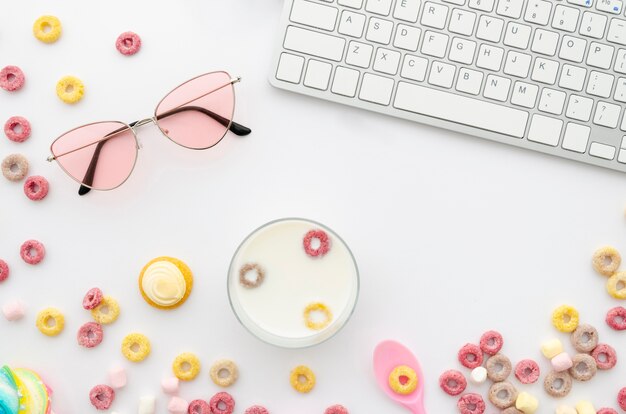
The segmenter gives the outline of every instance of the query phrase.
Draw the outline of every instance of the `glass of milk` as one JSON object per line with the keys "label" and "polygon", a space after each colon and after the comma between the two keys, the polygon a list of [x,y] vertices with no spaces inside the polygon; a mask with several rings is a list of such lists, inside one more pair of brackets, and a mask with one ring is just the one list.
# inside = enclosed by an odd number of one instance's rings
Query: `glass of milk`
{"label": "glass of milk", "polygon": [[[334,336],[346,323],[354,311],[359,292],[359,275],[356,262],[346,243],[328,227],[310,220],[295,218],[289,218],[272,221],[255,230],[239,246],[232,259],[228,276],[228,292],[231,306],[237,318],[256,337],[268,343],[285,348],[300,348],[316,345]],[[305,236],[312,231],[322,231],[328,238],[328,251],[323,253],[324,247],[320,238],[309,239],[309,254],[305,248]],[[320,305],[329,312],[319,312]],[[311,249],[319,255],[311,255]]]}

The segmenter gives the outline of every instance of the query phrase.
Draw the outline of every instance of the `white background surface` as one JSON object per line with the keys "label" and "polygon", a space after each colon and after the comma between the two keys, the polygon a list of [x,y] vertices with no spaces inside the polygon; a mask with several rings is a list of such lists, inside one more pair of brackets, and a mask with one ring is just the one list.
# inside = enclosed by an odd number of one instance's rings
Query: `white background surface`
{"label": "white background surface", "polygon": [[[557,334],[550,324],[551,309],[564,302],[578,306],[583,320],[598,327],[602,340],[623,351],[618,367],[587,384],[576,383],[568,402],[588,397],[598,406],[614,406],[617,390],[626,385],[626,335],[611,332],[603,321],[606,310],[618,304],[604,292],[604,278],[592,273],[590,254],[606,242],[623,250],[626,243],[624,175],[274,90],[268,83],[281,6],[280,0],[93,1],[3,1],[0,17],[0,67],[14,63],[25,70],[28,85],[17,94],[0,91],[0,120],[19,113],[32,121],[33,137],[22,145],[0,138],[0,156],[19,151],[29,157],[32,173],[47,176],[52,186],[45,201],[34,204],[23,195],[21,184],[0,182],[0,256],[11,264],[11,278],[0,286],[0,303],[19,297],[28,304],[28,315],[17,324],[0,320],[0,360],[14,366],[28,366],[42,373],[55,391],[54,407],[57,414],[95,413],[88,401],[89,388],[106,380],[106,369],[119,362],[128,368],[129,385],[119,392],[113,409],[121,414],[135,413],[140,395],[157,394],[159,414],[167,411],[158,384],[179,351],[194,351],[204,364],[200,378],[182,386],[181,397],[207,399],[218,390],[207,378],[211,361],[228,356],[240,365],[241,379],[231,390],[239,413],[254,403],[264,404],[274,413],[319,414],[332,403],[344,403],[352,413],[403,413],[377,389],[371,370],[371,351],[381,339],[396,338],[412,348],[424,364],[428,413],[455,413],[455,401],[437,389],[438,375],[445,369],[458,367],[456,352],[465,342],[476,342],[483,331],[498,328],[506,338],[505,352],[512,360],[533,357],[548,371],[539,353],[540,342]],[[292,352],[262,344],[239,326],[228,305],[225,282],[229,262],[239,242],[258,225],[283,216],[302,216],[323,222],[343,237],[352,248],[361,269],[362,291],[354,318],[340,335],[320,347]],[[237,89],[236,119],[254,130],[244,139],[230,135],[215,149],[199,153],[175,146],[151,126],[140,131],[143,144],[136,169],[128,182],[116,191],[77,196],[78,187],[56,165],[45,162],[50,142],[60,133],[86,122],[113,119],[130,121],[149,115],[160,98],[173,87],[196,75],[221,68],[244,77]],[[182,309],[166,313],[147,306],[136,289],[137,274],[146,262],[160,254],[181,257],[195,273],[194,291]],[[77,346],[74,332],[91,317],[80,307],[84,292],[95,285],[119,300],[123,314],[115,324],[105,328],[105,342],[91,351]],[[154,352],[144,363],[126,363],[119,350],[122,337],[136,330],[151,338]],[[50,305],[66,312],[66,330],[58,338],[46,338],[35,329],[35,313]],[[46,12],[59,16],[65,33],[57,44],[42,45],[30,34],[33,21]],[[66,73],[78,76],[86,83],[86,98],[74,107],[59,102],[54,91],[56,81]],[[298,395],[287,382],[291,367],[306,363],[316,371],[319,385],[308,395]],[[19,259],[19,244],[32,237],[45,243],[48,255],[39,266],[28,266]],[[133,58],[122,57],[113,46],[118,33],[135,30],[144,40],[143,50]],[[538,386],[521,388],[535,393],[541,400],[541,413],[552,413],[557,403]]]}

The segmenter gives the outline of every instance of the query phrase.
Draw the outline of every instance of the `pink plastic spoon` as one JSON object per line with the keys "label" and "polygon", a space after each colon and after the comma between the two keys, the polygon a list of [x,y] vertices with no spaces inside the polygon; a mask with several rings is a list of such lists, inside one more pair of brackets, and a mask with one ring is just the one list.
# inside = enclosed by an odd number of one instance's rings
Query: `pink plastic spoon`
{"label": "pink plastic spoon", "polygon": [[[410,350],[403,345],[395,341],[388,340],[382,342],[375,348],[373,361],[375,376],[380,387],[390,398],[404,406],[415,414],[426,414],[423,401],[424,387],[424,379],[421,367],[417,359]],[[389,376],[393,369],[402,365],[408,366],[416,372],[418,379],[417,388],[411,394],[405,395],[398,394],[391,389],[389,385]]]}

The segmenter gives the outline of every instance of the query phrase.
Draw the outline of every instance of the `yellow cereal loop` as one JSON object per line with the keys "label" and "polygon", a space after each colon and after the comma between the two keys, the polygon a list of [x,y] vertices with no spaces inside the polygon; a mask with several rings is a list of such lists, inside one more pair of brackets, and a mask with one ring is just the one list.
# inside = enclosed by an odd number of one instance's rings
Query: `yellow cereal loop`
{"label": "yellow cereal loop", "polygon": [[577,414],[596,414],[596,411],[593,405],[590,401],[581,401],[576,404],[576,410]]}
{"label": "yellow cereal loop", "polygon": [[555,338],[556,339],[549,340],[545,342],[541,345],[541,351],[544,356],[550,360],[556,356],[564,352],[563,346],[560,340]]}
{"label": "yellow cereal loop", "polygon": [[150,354],[151,350],[151,345],[149,339],[145,335],[137,333],[132,333],[123,338],[121,349],[123,354],[129,361],[134,362],[140,362],[144,360]]}
{"label": "yellow cereal loop", "polygon": [[57,17],[49,15],[45,15],[38,18],[33,25],[33,33],[36,38],[41,41],[45,43],[52,43],[57,41],[61,35],[62,31],[62,28],[60,20]]}
{"label": "yellow cereal loop", "polygon": [[[304,317],[305,323],[307,327],[313,330],[321,330],[328,326],[331,322],[333,317],[332,313],[328,307],[322,303],[312,303],[307,306],[304,311]],[[318,322],[312,319],[312,312],[318,312],[324,315],[324,320]]]}
{"label": "yellow cereal loop", "polygon": [[83,98],[84,94],[84,85],[82,81],[76,77],[72,76],[65,76],[57,82],[56,89],[57,96],[64,102],[68,104],[73,104],[79,101]]}
{"label": "yellow cereal loop", "polygon": [[552,318],[552,322],[556,329],[561,332],[570,333],[574,331],[578,327],[579,321],[579,314],[577,310],[573,307],[568,305],[562,305],[556,309],[553,313]]}
{"label": "yellow cereal loop", "polygon": [[619,252],[613,247],[609,246],[605,246],[597,250],[593,253],[592,263],[595,270],[600,274],[606,276],[610,276],[619,269],[621,262],[621,256]]}
{"label": "yellow cereal loop", "polygon": [[539,403],[537,399],[531,395],[526,392],[521,392],[518,396],[516,401],[515,406],[518,410],[523,412],[525,414],[533,414],[537,411]]}
{"label": "yellow cereal loop", "polygon": [[199,360],[195,354],[189,353],[182,353],[176,357],[172,365],[172,369],[175,376],[179,379],[183,381],[188,381],[192,380],[199,374],[201,366]]}
{"label": "yellow cereal loop", "polygon": [[63,331],[65,322],[63,314],[59,310],[55,308],[47,308],[41,311],[40,311],[37,317],[36,325],[40,332],[48,336],[55,336],[59,334]]}
{"label": "yellow cereal loop", "polygon": [[392,390],[397,393],[402,395],[406,395],[410,394],[416,390],[418,384],[418,380],[416,372],[411,368],[407,366],[398,366],[390,373],[389,378],[389,385]]}
{"label": "yellow cereal loop", "polygon": [[101,301],[100,305],[95,308],[91,310],[91,315],[95,321],[101,324],[110,324],[116,321],[120,313],[120,309],[118,304],[116,300],[109,296],[104,296]]}
{"label": "yellow cereal loop", "polygon": [[298,366],[291,371],[290,378],[290,382],[293,388],[297,391],[301,393],[307,393],[311,391],[314,387],[316,382],[316,378],[314,373],[309,367],[301,365],[302,366]]}
{"label": "yellow cereal loop", "polygon": [[611,276],[607,282],[606,288],[609,294],[613,297],[617,299],[626,299],[626,272],[619,272]]}

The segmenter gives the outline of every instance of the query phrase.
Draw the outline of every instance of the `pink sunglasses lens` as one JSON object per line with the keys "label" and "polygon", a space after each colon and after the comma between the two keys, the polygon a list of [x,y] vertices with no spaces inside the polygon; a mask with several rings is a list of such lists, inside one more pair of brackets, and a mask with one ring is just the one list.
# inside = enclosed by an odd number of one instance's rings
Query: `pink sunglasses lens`
{"label": "pink sunglasses lens", "polygon": [[156,117],[158,126],[170,139],[183,146],[194,149],[205,149],[213,146],[219,142],[227,132],[231,122],[234,110],[234,89],[229,75],[225,72],[214,72],[191,80],[180,86],[171,92],[161,101],[156,110]]}
{"label": "pink sunglasses lens", "polygon": [[64,170],[77,181],[89,187],[99,190],[108,190],[118,187],[128,178],[134,166],[137,155],[137,145],[134,133],[128,125],[120,122],[101,122],[80,127],[66,133],[53,142],[51,149],[54,156]]}

